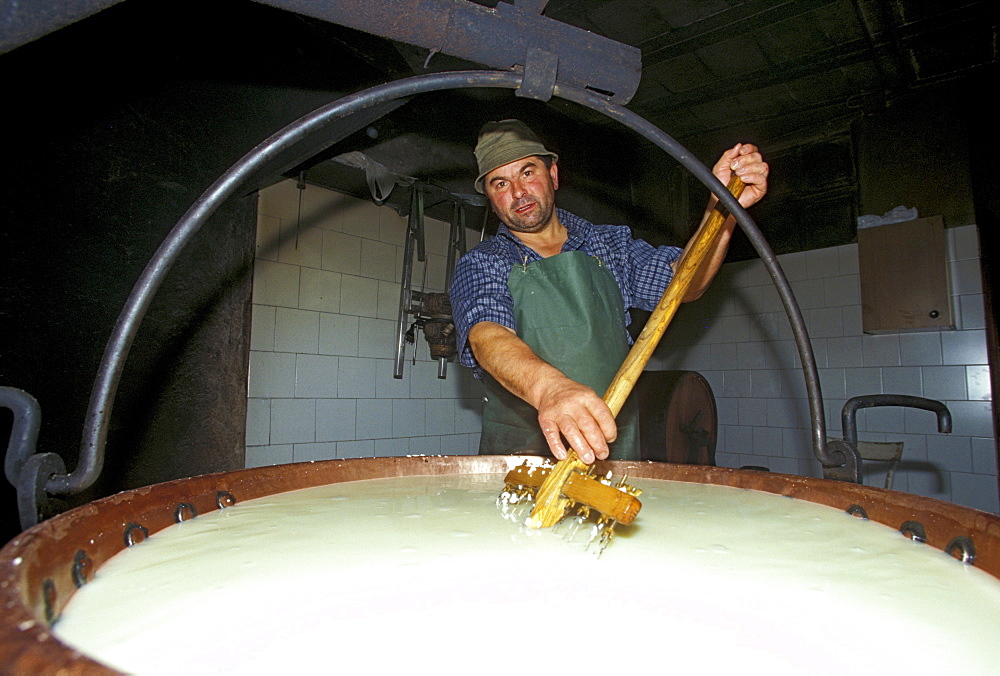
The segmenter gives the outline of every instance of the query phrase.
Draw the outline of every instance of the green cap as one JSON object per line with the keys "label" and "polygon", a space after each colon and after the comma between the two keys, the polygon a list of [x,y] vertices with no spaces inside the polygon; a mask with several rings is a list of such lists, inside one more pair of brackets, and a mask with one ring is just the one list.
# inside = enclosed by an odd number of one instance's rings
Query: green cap
{"label": "green cap", "polygon": [[522,158],[532,156],[547,156],[558,162],[558,155],[547,150],[532,130],[521,121],[514,119],[492,121],[485,124],[480,131],[475,151],[479,173],[475,183],[476,190],[485,195],[484,179],[487,174],[497,168]]}

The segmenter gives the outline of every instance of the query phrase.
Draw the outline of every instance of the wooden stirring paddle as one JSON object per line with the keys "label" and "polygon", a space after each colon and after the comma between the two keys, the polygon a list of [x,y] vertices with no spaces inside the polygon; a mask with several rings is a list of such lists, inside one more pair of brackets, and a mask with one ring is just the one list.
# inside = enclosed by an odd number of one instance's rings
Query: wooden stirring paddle
{"label": "wooden stirring paddle", "polygon": [[[728,214],[719,202],[683,253],[676,266],[674,276],[603,397],[613,415],[617,416],[678,308],[685,293],[718,237]],[[616,487],[598,481],[590,477],[591,467],[579,459],[575,451],[569,449],[568,456],[546,472],[534,500],[535,505],[526,523],[529,527],[540,528],[553,526],[563,518],[573,503],[582,503],[598,511],[610,520],[630,524],[641,507],[635,491],[624,485]],[[532,486],[525,479],[525,472],[517,468],[507,475],[507,485]],[[738,198],[746,185],[734,174],[726,188]],[[578,490],[582,485],[587,491]]]}

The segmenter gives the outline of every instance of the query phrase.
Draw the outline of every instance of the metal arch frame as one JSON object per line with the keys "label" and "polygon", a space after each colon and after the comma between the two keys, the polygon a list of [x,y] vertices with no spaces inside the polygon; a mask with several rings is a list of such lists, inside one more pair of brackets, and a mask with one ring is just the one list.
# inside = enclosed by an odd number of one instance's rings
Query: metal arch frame
{"label": "metal arch frame", "polygon": [[[334,120],[358,113],[383,103],[427,92],[467,88],[520,88],[523,78],[520,73],[496,71],[459,71],[415,76],[379,85],[334,101],[304,116],[260,143],[210,186],[175,225],[150,260],[130,294],[107,343],[91,394],[82,438],[79,463],[72,473],[54,473],[44,479],[44,490],[51,494],[78,493],[93,484],[102,469],[109,420],[124,363],[140,324],[154,295],[182,250],[216,209],[269,160],[313,133],[317,133]],[[596,111],[622,123],[669,154],[701,181],[736,218],[766,266],[789,318],[804,370],[812,423],[814,454],[826,470],[844,467],[851,471],[852,458],[848,452],[827,452],[825,420],[817,368],[804,323],[788,282],[775,257],[753,220],[710,170],[666,134],[636,114],[590,91],[556,82],[552,94]],[[18,485],[41,486],[41,476],[22,477]],[[43,471],[40,463],[33,463],[36,472]]]}

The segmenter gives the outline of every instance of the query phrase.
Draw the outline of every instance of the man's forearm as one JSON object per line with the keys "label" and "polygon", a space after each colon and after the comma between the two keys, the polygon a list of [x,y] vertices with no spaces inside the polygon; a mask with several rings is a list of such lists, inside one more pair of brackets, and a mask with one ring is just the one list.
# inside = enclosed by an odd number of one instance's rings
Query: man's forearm
{"label": "man's forearm", "polygon": [[[748,207],[760,200],[767,193],[767,179],[769,168],[754,145],[739,143],[723,154],[713,168],[713,172],[723,185],[728,184],[733,174],[739,176],[745,186],[738,200],[743,207]],[[724,261],[736,222],[733,216],[729,215],[726,220],[713,249],[697,271],[683,299],[686,302],[698,299],[705,291]],[[697,240],[710,214],[717,202],[717,198],[713,195],[710,199],[698,230],[688,245]]]}
{"label": "man's forearm", "polygon": [[[687,302],[699,299],[707,289],[716,274],[725,260],[732,234],[736,224],[735,218],[729,215],[715,242],[713,247],[695,273],[682,301]],[[699,238],[712,210],[711,203],[697,231],[688,244],[688,248]]]}
{"label": "man's forearm", "polygon": [[537,409],[539,400],[539,391],[546,380],[566,378],[560,371],[543,360],[509,328],[493,322],[480,322],[470,329],[468,340],[478,364],[505,388]]}
{"label": "man's forearm", "polygon": [[567,377],[559,370],[542,359],[509,328],[491,322],[482,322],[473,326],[469,333],[468,340],[478,363],[506,389],[524,400],[537,410],[539,427],[553,455],[562,460],[568,454],[563,438],[575,449],[581,459],[588,464],[607,457],[609,453],[608,443],[617,437],[617,427],[610,409],[594,390]]}

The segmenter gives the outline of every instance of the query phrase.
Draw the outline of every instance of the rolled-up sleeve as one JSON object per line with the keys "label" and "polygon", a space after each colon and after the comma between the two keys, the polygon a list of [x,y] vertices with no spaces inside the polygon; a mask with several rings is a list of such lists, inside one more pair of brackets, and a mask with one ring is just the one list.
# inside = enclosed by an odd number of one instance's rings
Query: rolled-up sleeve
{"label": "rolled-up sleeve", "polygon": [[593,236],[587,245],[591,252],[608,262],[611,271],[621,290],[626,309],[635,308],[649,311],[655,308],[667,286],[673,278],[674,273],[672,265],[683,253],[682,249],[670,246],[655,247],[643,240],[633,238],[631,231],[627,226],[600,225],[592,226]]}
{"label": "rolled-up sleeve", "polygon": [[516,330],[512,298],[507,285],[511,264],[491,252],[485,247],[478,247],[469,252],[458,261],[451,283],[450,296],[457,336],[456,345],[462,364],[469,367],[479,366],[468,343],[469,332],[475,324],[485,321],[494,322]]}
{"label": "rolled-up sleeve", "polygon": [[673,278],[674,274],[672,264],[680,258],[683,249],[667,246],[655,247],[642,240],[630,238],[628,245],[630,264],[631,305],[636,308],[649,311],[655,308],[667,286]]}

